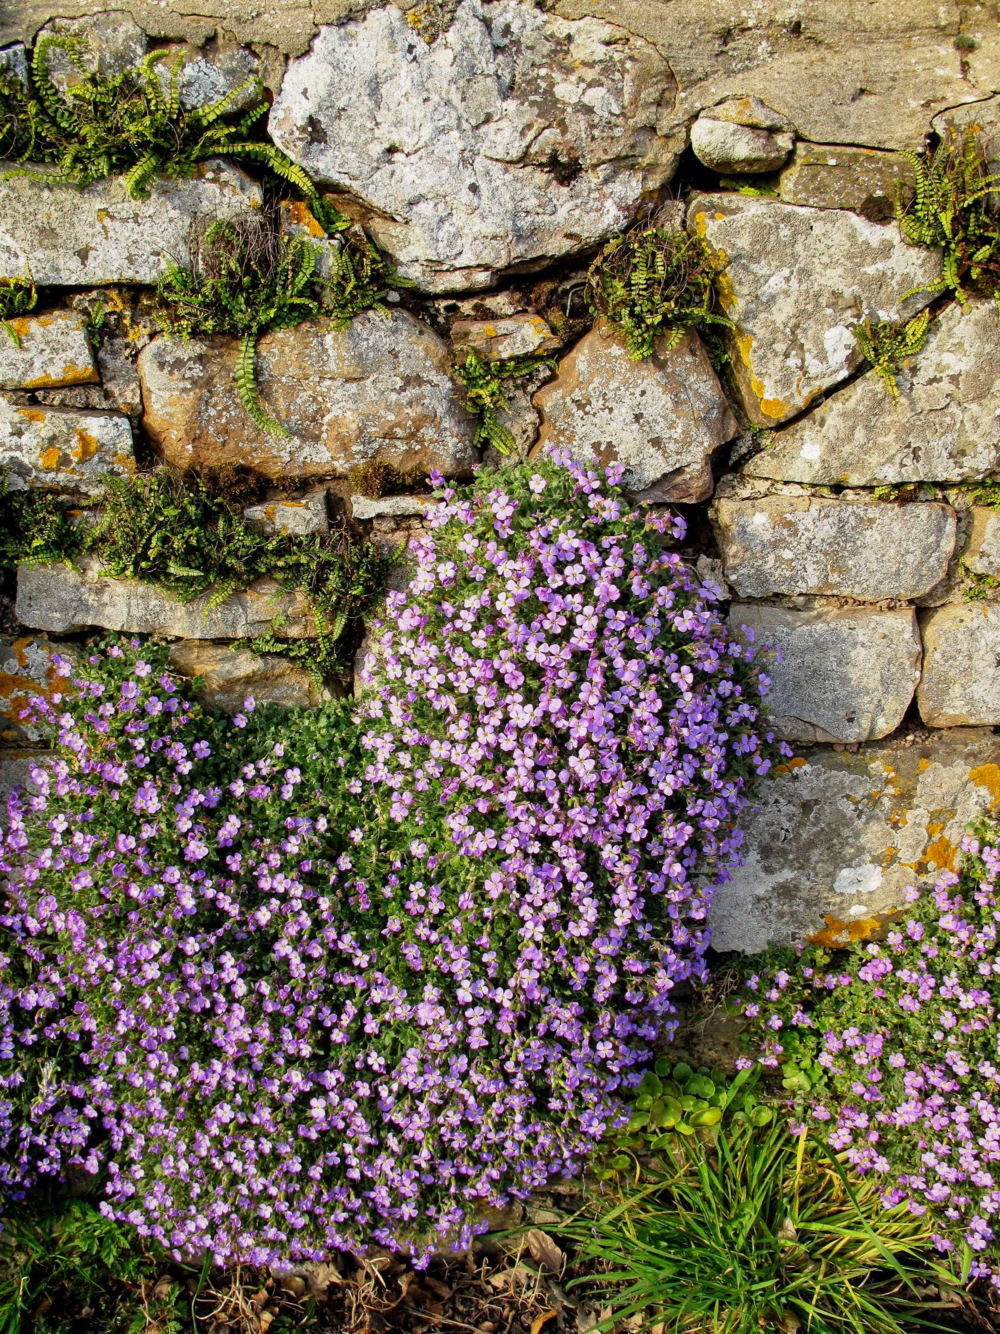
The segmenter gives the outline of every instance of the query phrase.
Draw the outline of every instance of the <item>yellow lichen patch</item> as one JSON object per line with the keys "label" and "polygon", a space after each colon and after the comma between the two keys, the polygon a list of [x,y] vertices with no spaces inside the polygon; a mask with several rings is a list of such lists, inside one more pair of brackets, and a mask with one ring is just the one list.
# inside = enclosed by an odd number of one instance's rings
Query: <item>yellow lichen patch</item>
{"label": "yellow lichen patch", "polygon": [[315,217],[312,211],[304,201],[287,201],[285,205],[293,222],[305,228],[311,237],[322,238],[327,235],[322,226]]}
{"label": "yellow lichen patch", "polygon": [[920,760],[918,767],[918,772],[923,772],[931,766],[931,762],[926,756]]}
{"label": "yellow lichen patch", "polygon": [[700,211],[695,214],[694,219],[696,233],[701,239],[705,239],[707,232],[707,215],[704,211]]}
{"label": "yellow lichen patch", "polygon": [[46,413],[40,409],[34,408],[18,408],[19,413],[30,422],[38,424],[44,423],[46,419]]}
{"label": "yellow lichen patch", "polygon": [[89,383],[95,383],[99,381],[99,377],[95,369],[91,366],[79,366],[71,362],[62,369],[57,375],[42,375],[24,383],[25,389],[51,388],[74,384]]}
{"label": "yellow lichen patch", "polygon": [[883,869],[888,869],[898,853],[898,849],[890,844],[885,850],[883,857]]}
{"label": "yellow lichen patch", "polygon": [[942,836],[936,838],[929,844],[917,865],[923,863],[926,869],[946,870],[955,870],[954,866],[957,850],[947,837]]}
{"label": "yellow lichen patch", "polygon": [[994,764],[986,764],[973,769],[970,773],[970,780],[978,786],[985,787],[991,795],[991,809],[1000,804],[1000,765]]}
{"label": "yellow lichen patch", "polygon": [[59,468],[62,457],[62,452],[57,446],[50,446],[41,452],[39,457],[41,466],[47,470],[54,470]]}
{"label": "yellow lichen patch", "polygon": [[74,458],[80,462],[85,462],[94,456],[98,451],[99,445],[95,437],[82,429],[77,429],[75,433],[77,438],[77,443],[72,452]]}
{"label": "yellow lichen patch", "polygon": [[831,914],[825,914],[825,927],[809,936],[808,940],[812,944],[828,948],[842,948],[853,942],[867,940],[880,929],[883,921],[895,915],[889,912],[884,920],[876,916],[863,918],[850,922],[841,921]]}

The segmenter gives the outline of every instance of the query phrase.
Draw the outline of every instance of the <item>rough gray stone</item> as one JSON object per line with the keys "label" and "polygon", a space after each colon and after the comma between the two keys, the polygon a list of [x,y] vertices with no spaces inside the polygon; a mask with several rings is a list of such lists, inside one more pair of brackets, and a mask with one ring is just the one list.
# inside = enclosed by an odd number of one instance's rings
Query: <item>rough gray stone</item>
{"label": "rough gray stone", "polygon": [[25,45],[19,42],[0,50],[0,70],[14,74],[23,84],[27,85],[28,79],[28,68],[27,51]]}
{"label": "rough gray stone", "polygon": [[536,314],[523,313],[499,320],[457,320],[450,328],[451,341],[458,352],[471,348],[489,361],[532,355],[544,355],[557,351],[562,345],[544,319]]}
{"label": "rough gray stone", "polygon": [[896,383],[901,395],[894,403],[881,380],[869,372],[829,397],[806,416],[773,435],[769,447],[750,461],[743,470],[749,475],[804,482],[859,486],[916,481],[956,481],[986,477],[1000,468],[1000,382],[995,371],[1000,359],[1000,322],[993,302],[976,299],[966,315],[955,302],[932,324],[924,348],[900,368]]}
{"label": "rough gray stone", "polygon": [[352,516],[357,520],[368,520],[386,517],[398,517],[423,516],[429,507],[436,503],[432,497],[418,496],[393,496],[378,498],[370,498],[359,495],[351,495]]}
{"label": "rough gray stone", "polygon": [[794,128],[788,119],[764,104],[759,98],[750,96],[729,99],[702,112],[691,128],[691,147],[696,157],[710,169],[724,173],[760,173],[774,171],[783,164],[794,144]]}
{"label": "rough gray stone", "polygon": [[5,331],[0,331],[0,389],[41,389],[59,386],[98,383],[99,377],[90,346],[83,316],[76,311],[56,310],[44,314],[11,318],[7,322],[18,336],[19,347]]}
{"label": "rough gray stone", "polygon": [[[138,64],[149,46],[146,35],[125,10],[114,10],[109,12],[94,14],[86,18],[54,18],[44,25],[36,39],[51,35],[69,38],[77,43],[74,54],[88,72],[108,76],[115,76]],[[81,81],[81,75],[68,52],[54,47],[49,54],[47,69],[53,84],[63,92]]]}
{"label": "rough gray stone", "polygon": [[910,885],[931,883],[942,869],[955,869],[962,836],[968,821],[1000,805],[1000,756],[995,735],[988,729],[958,729],[950,733],[903,737],[884,744],[863,745],[855,754],[811,748],[785,765],[759,789],[751,809],[739,820],[744,832],[743,863],[716,892],[711,909],[712,945],[719,950],[759,951],[770,941],[782,944],[801,943],[810,937],[830,947],[865,938],[877,930],[882,916],[903,906],[902,890]]}
{"label": "rough gray stone", "polygon": [[917,695],[921,718],[930,727],[1000,724],[1000,603],[974,602],[939,607],[922,614],[921,621],[924,649],[923,673]]}
{"label": "rough gray stone", "polygon": [[379,242],[397,258],[401,272],[431,292],[490,286],[505,269],[579,252],[624,226],[638,203],[671,179],[684,139],[673,113],[674,79],[658,48],[613,25],[592,19],[567,22],[516,0],[460,0],[447,30],[428,42],[393,4],[320,30],[308,54],[290,63],[268,122],[274,142],[319,181],[358,196],[372,211],[366,220]]}
{"label": "rough gray stone", "polygon": [[814,207],[852,210],[873,221],[886,221],[894,216],[897,194],[901,191],[904,199],[912,196],[915,178],[912,166],[903,154],[854,146],[798,143],[791,158],[780,174],[777,193],[787,203]]}
{"label": "rough gray stone", "polygon": [[[0,181],[0,273],[24,273],[27,266],[38,285],[83,286],[123,283],[155,284],[165,271],[164,254],[182,266],[192,266],[199,239],[213,222],[221,218],[235,218],[261,205],[260,188],[245,173],[223,161],[208,161],[192,179],[155,179],[148,200],[131,200],[126,194],[124,177],[105,178],[81,191],[70,185],[48,185],[22,176]],[[0,161],[0,174],[19,165]]]}
{"label": "rough gray stone", "polygon": [[201,678],[202,686],[200,698],[213,707],[232,713],[242,709],[248,696],[258,705],[273,703],[285,707],[313,707],[331,697],[329,692],[318,687],[307,670],[279,655],[257,655],[249,650],[195,641],[182,641],[169,647],[170,667],[181,676],[190,679]]}
{"label": "rough gray stone", "polygon": [[101,491],[103,475],[108,472],[127,473],[134,465],[132,431],[128,418],[122,415],[43,406],[16,406],[0,393],[0,468],[7,470],[8,483],[13,490],[39,486],[91,495]]}
{"label": "rough gray stone", "polygon": [[803,208],[769,198],[729,194],[696,196],[687,213],[690,231],[705,238],[728,264],[718,283],[723,310],[736,324],[735,332],[723,334],[731,350],[733,373],[745,412],[754,424],[771,427],[801,413],[815,397],[843,379],[861,363],[861,352],[851,330],[858,322],[859,306],[879,320],[902,321],[929,303],[933,294],[923,291],[906,295],[939,277],[942,261],[937,253],[904,244],[895,227],[878,225],[847,211]]}
{"label": "rough gray stone", "polygon": [[267,501],[250,507],[243,513],[248,524],[267,536],[284,535],[304,535],[329,532],[329,522],[327,508],[327,494],[325,488],[306,493],[296,498]]}
{"label": "rough gray stone", "polygon": [[317,631],[304,594],[283,591],[271,580],[259,580],[249,589],[235,593],[219,606],[210,607],[210,593],[185,603],[152,585],[103,576],[97,561],[88,558],[78,566],[19,566],[15,612],[22,625],[54,633],[73,633],[94,627],[188,639],[235,639],[256,637],[269,629],[276,618],[285,618],[278,632],[285,638],[314,638]]}
{"label": "rough gray stone", "polygon": [[968,543],[963,558],[966,568],[973,573],[993,577],[1000,577],[1000,510],[976,505],[972,510],[972,520]]}
{"label": "rough gray stone", "polygon": [[40,696],[51,702],[56,693],[66,694],[71,688],[65,676],[61,674],[52,655],[57,654],[70,663],[75,656],[74,647],[50,643],[44,636],[20,636],[15,638],[0,639],[0,739],[5,744],[20,744],[39,741],[41,733],[35,725],[20,716],[34,696]]}
{"label": "rough gray stone", "polygon": [[652,357],[632,362],[625,347],[600,325],[585,336],[559,363],[557,378],[537,392],[534,401],[543,418],[535,453],[547,448],[565,449],[582,462],[621,463],[625,468],[624,484],[645,499],[694,503],[712,494],[712,454],[739,430],[701,341],[689,331],[673,349],[665,351],[665,340],[659,338]]}
{"label": "rough gray stone", "polygon": [[256,359],[257,384],[263,405],[292,432],[286,440],[258,429],[238,399],[233,376],[238,346],[236,339],[192,340],[187,343],[165,337],[154,339],[139,356],[138,367],[143,389],[145,427],[170,463],[182,468],[230,463],[252,466],[270,478],[345,475],[359,464],[377,457],[408,473],[438,470],[447,475],[469,474],[478,457],[472,443],[476,422],[464,407],[464,395],[452,375],[446,343],[408,312],[396,311],[391,318],[374,311],[361,314],[342,330],[320,317],[268,334],[259,343]]}
{"label": "rough gray stone", "polygon": [[24,748],[13,748],[0,751],[0,826],[6,826],[7,803],[10,797],[15,791],[31,787],[32,768],[43,767],[52,759],[51,752],[40,749]]}
{"label": "rough gray stone", "polygon": [[[189,45],[175,44],[167,47],[165,59],[155,67],[166,92],[169,85],[171,65],[180,57],[183,62],[179,70],[178,85],[181,104],[187,110],[212,104],[234,93],[257,76],[260,62],[254,53],[242,46],[222,46],[208,52]],[[234,99],[228,106],[233,113],[242,111],[254,101],[258,94],[252,83],[242,95]]]}
{"label": "rough gray stone", "polygon": [[730,608],[730,624],[736,631],[747,626],[756,642],[778,651],[782,659],[767,667],[774,684],[769,699],[776,735],[785,740],[805,742],[829,741],[850,743],[883,738],[900,725],[920,676],[921,644],[916,615],[911,609],[883,610],[861,607],[816,607],[806,610],[739,602]]}
{"label": "rough gray stone", "polygon": [[740,597],[761,598],[776,595],[823,595],[846,596],[866,601],[916,598],[930,591],[945,575],[956,544],[956,514],[949,505],[935,503],[916,503],[898,506],[872,501],[801,496],[769,495],[754,500],[719,495],[712,509],[727,579]]}

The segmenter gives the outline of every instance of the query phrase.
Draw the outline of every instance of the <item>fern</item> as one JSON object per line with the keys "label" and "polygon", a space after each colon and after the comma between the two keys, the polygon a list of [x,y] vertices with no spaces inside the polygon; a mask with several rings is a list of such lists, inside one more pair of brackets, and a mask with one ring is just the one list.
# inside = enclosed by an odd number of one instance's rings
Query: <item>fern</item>
{"label": "fern", "polygon": [[0,474],[0,571],[10,573],[21,563],[30,566],[69,561],[80,549],[79,533],[70,516],[50,493],[40,490],[9,490],[7,475]]}
{"label": "fern", "polygon": [[235,380],[238,394],[244,409],[260,430],[278,437],[289,438],[290,434],[286,427],[267,414],[261,404],[257,390],[255,372],[255,359],[257,335],[254,331],[244,335],[240,340],[235,372]]}
{"label": "fern", "polygon": [[864,358],[874,372],[883,382],[894,401],[898,400],[899,394],[896,380],[900,363],[919,352],[926,341],[930,312],[926,309],[902,326],[886,321],[873,322],[868,316],[852,330]]}
{"label": "fern", "polygon": [[500,415],[508,405],[505,385],[507,381],[533,374],[539,367],[546,366],[555,369],[554,359],[543,357],[524,357],[489,361],[474,349],[470,349],[465,360],[456,367],[455,374],[467,390],[467,409],[480,417],[473,441],[478,446],[491,445],[503,455],[510,455],[516,448],[516,442],[512,434],[502,421]]}
{"label": "fern", "polygon": [[20,348],[20,336],[10,321],[15,317],[25,314],[36,307],[37,295],[33,279],[29,268],[24,276],[0,277],[0,324],[16,348]]}
{"label": "fern", "polygon": [[723,267],[704,240],[642,224],[609,240],[587,272],[586,298],[592,314],[601,318],[622,337],[632,360],[641,360],[652,354],[656,337],[666,335],[665,351],[673,349],[688,329],[715,325],[733,329],[732,321],[715,311],[714,279]]}

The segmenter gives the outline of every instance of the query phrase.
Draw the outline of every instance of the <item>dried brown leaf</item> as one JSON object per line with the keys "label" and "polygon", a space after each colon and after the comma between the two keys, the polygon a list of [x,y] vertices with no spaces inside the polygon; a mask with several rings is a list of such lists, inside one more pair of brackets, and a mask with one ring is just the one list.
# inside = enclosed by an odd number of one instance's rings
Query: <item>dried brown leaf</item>
{"label": "dried brown leaf", "polygon": [[526,1240],[530,1254],[537,1263],[550,1272],[556,1274],[561,1273],[566,1261],[565,1252],[545,1233],[538,1229],[531,1229],[527,1234]]}

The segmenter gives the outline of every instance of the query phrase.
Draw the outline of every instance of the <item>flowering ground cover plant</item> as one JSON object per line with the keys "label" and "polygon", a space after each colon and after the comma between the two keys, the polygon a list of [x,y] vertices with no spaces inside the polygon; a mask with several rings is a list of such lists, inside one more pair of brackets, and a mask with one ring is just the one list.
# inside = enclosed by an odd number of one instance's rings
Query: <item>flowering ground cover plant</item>
{"label": "flowering ground cover plant", "polygon": [[829,1145],[857,1170],[879,1183],[886,1208],[905,1203],[912,1213],[929,1218],[936,1249],[950,1256],[962,1278],[990,1277],[1000,1287],[1000,1250],[997,1233],[1000,1210],[1000,1066],[997,1030],[1000,972],[998,957],[1000,827],[985,819],[964,840],[961,872],[943,871],[931,893],[907,892],[912,909],[881,941],[859,944],[836,956],[813,947],[750,979],[750,994],[741,1007],[751,1022],[750,1038],[767,1066],[779,1068],[800,1119],[826,1129]]}
{"label": "flowering ground cover plant", "polygon": [[72,691],[33,706],[56,739],[56,754],[12,807],[0,866],[9,883],[0,931],[0,1184],[9,1198],[76,1163],[95,1175],[107,1213],[173,1253],[266,1263],[375,1242],[425,1259],[445,1236],[464,1247],[478,1227],[476,1208],[525,1194],[555,1172],[577,1172],[601,1136],[622,1123],[654,1041],[673,1031],[673,988],[703,975],[710,893],[739,847],[733,820],[777,752],[761,713],[766,678],[662,539],[684,525],[632,515],[612,479],[552,458],[527,469],[481,473],[468,493],[444,492],[429,535],[415,546],[416,578],[374,633],[376,671],[361,702],[300,711],[246,710],[232,719],[207,716],[167,672],[162,650],[134,642],[95,653],[71,669]]}

